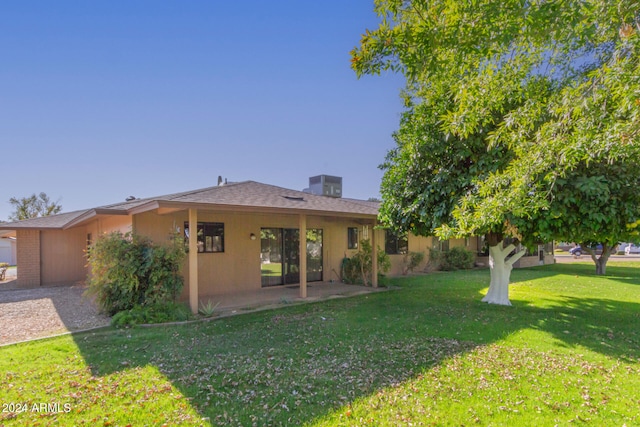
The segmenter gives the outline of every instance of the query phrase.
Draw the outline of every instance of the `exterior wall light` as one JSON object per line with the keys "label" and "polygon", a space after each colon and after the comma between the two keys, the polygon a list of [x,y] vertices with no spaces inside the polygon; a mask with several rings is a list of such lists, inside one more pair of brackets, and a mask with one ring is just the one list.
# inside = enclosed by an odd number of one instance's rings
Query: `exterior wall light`
{"label": "exterior wall light", "polygon": [[256,240],[256,235],[253,233],[250,234],[250,239],[252,240]]}

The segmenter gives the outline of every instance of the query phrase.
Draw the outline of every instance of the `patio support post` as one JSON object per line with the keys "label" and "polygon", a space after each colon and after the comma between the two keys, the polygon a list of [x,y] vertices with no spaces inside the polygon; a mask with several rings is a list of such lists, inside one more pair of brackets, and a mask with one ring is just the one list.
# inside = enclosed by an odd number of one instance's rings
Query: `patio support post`
{"label": "patio support post", "polygon": [[189,225],[189,252],[188,256],[189,274],[189,303],[191,310],[195,315],[198,311],[198,305],[199,301],[198,296],[198,253],[197,230],[197,209],[189,209],[188,213]]}
{"label": "patio support post", "polygon": [[378,285],[378,267],[377,263],[378,251],[376,238],[376,234],[377,230],[376,229],[377,221],[373,221],[371,237],[372,255],[372,287],[377,289]]}
{"label": "patio support post", "polygon": [[299,272],[300,276],[299,280],[300,288],[300,298],[307,298],[307,232],[306,215],[300,213],[299,220],[299,231],[300,235],[299,242]]}

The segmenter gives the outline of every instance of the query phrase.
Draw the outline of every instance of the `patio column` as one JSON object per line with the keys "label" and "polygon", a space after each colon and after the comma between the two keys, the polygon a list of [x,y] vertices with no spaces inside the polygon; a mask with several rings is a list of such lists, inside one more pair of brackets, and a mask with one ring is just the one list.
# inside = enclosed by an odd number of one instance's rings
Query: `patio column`
{"label": "patio column", "polygon": [[189,227],[189,252],[188,256],[189,274],[189,303],[191,310],[195,315],[198,311],[198,306],[199,302],[198,295],[198,262],[197,227],[197,209],[189,209],[188,213]]}
{"label": "patio column", "polygon": [[378,285],[378,268],[377,261],[378,253],[376,237],[376,226],[377,221],[373,221],[371,237],[372,253],[372,287],[377,289]]}
{"label": "patio column", "polygon": [[307,231],[306,219],[306,215],[300,213],[299,220],[299,231],[300,235],[299,242],[299,272],[300,276],[299,280],[300,288],[300,298],[307,298],[307,241],[306,237]]}

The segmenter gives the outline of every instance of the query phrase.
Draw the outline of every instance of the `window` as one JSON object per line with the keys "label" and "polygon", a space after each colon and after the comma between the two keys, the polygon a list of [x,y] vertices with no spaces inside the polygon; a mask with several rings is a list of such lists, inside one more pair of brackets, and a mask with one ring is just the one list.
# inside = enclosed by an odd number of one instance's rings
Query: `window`
{"label": "window", "polygon": [[406,234],[401,234],[399,235],[389,230],[385,230],[385,252],[390,255],[399,254],[407,254],[408,250],[408,242]]}
{"label": "window", "polygon": [[[224,252],[224,223],[204,222],[197,222],[197,241],[198,253]],[[189,223],[185,222],[184,228],[186,244],[188,244],[190,236]]]}
{"label": "window", "polygon": [[441,240],[436,237],[433,237],[433,245],[434,249],[437,249],[441,251],[445,252],[449,251],[449,240]]}
{"label": "window", "polygon": [[349,227],[348,230],[348,249],[358,249],[359,245],[358,227]]}
{"label": "window", "polygon": [[479,256],[488,256],[489,254],[489,250],[488,243],[485,236],[483,235],[477,237],[477,249],[478,247],[477,254]]}

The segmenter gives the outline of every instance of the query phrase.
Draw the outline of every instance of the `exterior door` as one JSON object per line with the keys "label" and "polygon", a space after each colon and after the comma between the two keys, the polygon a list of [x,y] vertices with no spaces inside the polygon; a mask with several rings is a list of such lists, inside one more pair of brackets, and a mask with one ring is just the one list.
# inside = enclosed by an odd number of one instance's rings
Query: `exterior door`
{"label": "exterior door", "polygon": [[296,284],[300,282],[299,264],[300,253],[299,249],[300,241],[300,234],[298,229],[283,229],[284,257],[283,284]]}
{"label": "exterior door", "polygon": [[276,228],[263,228],[261,231],[261,281],[262,287],[275,286],[283,284],[283,242],[282,229]]}
{"label": "exterior door", "polygon": [[[300,274],[299,270],[300,260],[299,246],[300,242],[300,234],[298,229],[264,228],[261,231],[261,282],[263,287],[292,284],[298,284],[300,280]],[[322,281],[323,250],[322,229],[307,229],[307,282]]]}

